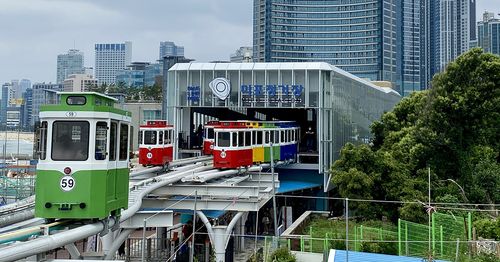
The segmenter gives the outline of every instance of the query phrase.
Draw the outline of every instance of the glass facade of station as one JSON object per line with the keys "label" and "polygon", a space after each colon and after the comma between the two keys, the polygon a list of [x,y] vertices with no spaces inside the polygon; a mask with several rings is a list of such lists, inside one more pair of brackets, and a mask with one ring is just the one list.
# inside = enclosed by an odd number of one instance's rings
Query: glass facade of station
{"label": "glass facade of station", "polygon": [[[329,168],[338,155],[341,148],[346,142],[361,143],[367,143],[370,138],[369,125],[380,117],[385,111],[389,111],[401,98],[399,94],[391,89],[378,87],[369,82],[356,77],[327,63],[317,62],[305,62],[303,63],[179,63],[170,68],[167,75],[166,114],[167,120],[175,125],[178,133],[189,128],[184,119],[188,109],[197,107],[210,108],[228,108],[240,111],[249,108],[303,109],[316,111],[317,148],[319,152],[319,173],[327,174]],[[213,92],[210,83],[217,78],[225,78],[230,87],[216,85]],[[229,91],[227,98],[222,99],[217,96],[217,91]],[[220,90],[228,87],[231,90]]]}

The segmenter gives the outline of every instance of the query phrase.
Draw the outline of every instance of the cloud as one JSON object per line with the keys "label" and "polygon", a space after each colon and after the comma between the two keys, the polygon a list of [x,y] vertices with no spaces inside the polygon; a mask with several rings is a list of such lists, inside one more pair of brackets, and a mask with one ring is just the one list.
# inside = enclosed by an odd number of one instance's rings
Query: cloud
{"label": "cloud", "polygon": [[85,65],[94,67],[94,43],[118,43],[126,41],[133,41],[133,61],[155,61],[158,57],[159,41],[172,41],[185,47],[186,56],[200,61],[227,60],[229,55],[241,45],[252,45],[252,0],[219,0],[215,1],[195,0],[171,1],[156,0],[144,1],[120,0],[106,1],[94,0],[90,1],[68,0],[26,0],[20,1],[0,0],[0,71],[0,82],[10,81],[11,79],[28,78],[34,82],[49,81],[54,82],[56,77],[56,63],[57,55],[65,52],[74,46],[85,53]]}

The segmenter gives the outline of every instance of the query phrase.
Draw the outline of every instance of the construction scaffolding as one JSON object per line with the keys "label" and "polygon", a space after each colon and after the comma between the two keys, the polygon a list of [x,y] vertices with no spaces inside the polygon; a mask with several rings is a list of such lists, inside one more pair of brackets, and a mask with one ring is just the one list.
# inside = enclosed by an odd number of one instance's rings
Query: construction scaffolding
{"label": "construction scaffolding", "polygon": [[15,202],[22,199],[26,198],[34,194],[35,184],[35,176],[28,175],[26,176],[21,175],[13,177],[5,176],[0,176],[0,205],[3,205]]}

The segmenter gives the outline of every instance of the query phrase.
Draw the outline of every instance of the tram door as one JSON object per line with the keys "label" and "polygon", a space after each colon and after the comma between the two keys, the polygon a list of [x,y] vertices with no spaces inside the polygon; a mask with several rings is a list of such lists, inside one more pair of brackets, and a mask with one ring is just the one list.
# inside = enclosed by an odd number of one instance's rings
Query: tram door
{"label": "tram door", "polygon": [[107,194],[106,199],[108,202],[114,200],[116,195],[116,182],[115,184],[117,173],[116,175],[117,170],[118,152],[118,128],[119,126],[117,121],[111,121],[110,130],[110,141],[109,158],[107,174]]}

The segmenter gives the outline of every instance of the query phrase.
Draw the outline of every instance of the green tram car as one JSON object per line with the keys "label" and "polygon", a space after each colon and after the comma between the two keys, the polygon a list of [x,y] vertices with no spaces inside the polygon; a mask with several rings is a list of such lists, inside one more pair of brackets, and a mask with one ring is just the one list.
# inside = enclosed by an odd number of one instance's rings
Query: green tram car
{"label": "green tram car", "polygon": [[60,104],[42,106],[39,114],[40,124],[37,142],[39,159],[37,167],[35,216],[50,219],[62,218],[69,219],[103,219],[109,216],[119,216],[122,208],[127,208],[128,202],[129,170],[129,150],[131,150],[131,113],[115,107],[117,99],[94,92],[59,92]]}

